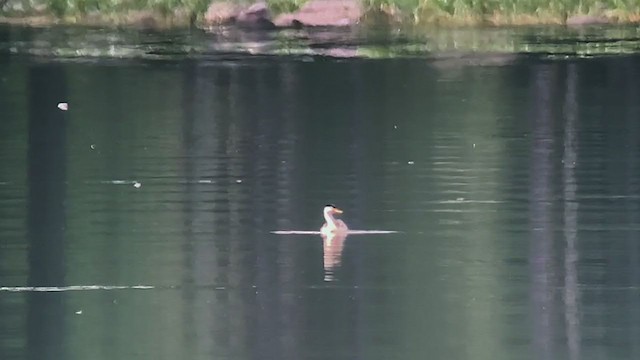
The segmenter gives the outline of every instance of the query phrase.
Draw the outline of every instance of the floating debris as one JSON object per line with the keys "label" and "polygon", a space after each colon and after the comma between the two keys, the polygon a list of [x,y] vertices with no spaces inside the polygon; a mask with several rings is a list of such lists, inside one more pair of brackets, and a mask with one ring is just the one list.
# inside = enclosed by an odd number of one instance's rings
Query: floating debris
{"label": "floating debris", "polygon": [[79,310],[75,312],[76,315],[80,315],[84,312],[81,310]]}
{"label": "floating debris", "polygon": [[133,185],[135,188],[140,188],[142,186],[140,182],[135,181]]}
{"label": "floating debris", "polygon": [[62,103],[58,103],[58,106],[57,104],[58,109],[62,110],[63,111],[67,111],[68,109],[68,103],[64,102],[60,102]]}
{"label": "floating debris", "polygon": [[92,150],[95,150],[96,147],[95,144],[91,144],[90,147]]}
{"label": "floating debris", "polygon": [[237,179],[236,182],[237,183],[239,184],[243,182],[242,181],[241,179]]}
{"label": "floating debris", "polygon": [[408,161],[407,164],[412,165],[414,164],[414,161]]}

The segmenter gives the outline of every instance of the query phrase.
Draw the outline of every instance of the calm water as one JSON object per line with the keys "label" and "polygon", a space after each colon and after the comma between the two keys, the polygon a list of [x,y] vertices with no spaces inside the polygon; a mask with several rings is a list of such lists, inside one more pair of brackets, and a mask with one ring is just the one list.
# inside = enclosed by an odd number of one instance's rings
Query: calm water
{"label": "calm water", "polygon": [[[640,358],[640,56],[632,55],[582,57],[578,52],[549,57],[547,52],[487,55],[350,57],[247,55],[245,49],[222,52],[219,44],[189,57],[170,47],[186,38],[166,35],[170,56],[124,56],[121,49],[161,54],[155,47],[122,45],[120,35],[42,32],[2,29],[0,60],[0,358],[5,359],[630,359]],[[276,235],[273,230],[317,230],[322,223],[321,210],[327,202],[345,209],[344,220],[355,230],[397,230],[397,234],[355,235],[325,243],[318,235]],[[45,53],[55,33],[67,42],[111,42],[116,57]],[[70,103],[67,113],[55,107],[62,101]]]}

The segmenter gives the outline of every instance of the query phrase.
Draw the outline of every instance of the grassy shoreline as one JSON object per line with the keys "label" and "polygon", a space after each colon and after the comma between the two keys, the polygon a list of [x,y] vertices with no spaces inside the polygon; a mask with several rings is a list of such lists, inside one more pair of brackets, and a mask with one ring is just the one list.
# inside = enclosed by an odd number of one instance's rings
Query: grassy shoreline
{"label": "grassy shoreline", "polygon": [[134,10],[119,13],[99,14],[86,14],[66,15],[62,17],[47,13],[24,15],[0,16],[0,24],[39,27],[46,27],[60,25],[68,26],[71,25],[97,27],[128,27],[146,29],[160,29],[183,28],[196,24],[191,21],[190,13],[181,14],[181,13],[167,15],[156,11]]}
{"label": "grassy shoreline", "polygon": [[[602,1],[596,0],[586,0],[554,2],[539,0],[362,0],[363,15],[361,23],[367,26],[383,23],[404,26],[466,27],[470,26],[567,25],[610,24],[640,23],[640,3],[636,4],[631,0]],[[0,24],[36,26],[69,25],[153,28],[159,29],[192,26],[205,27],[204,15],[211,2],[207,0],[47,0],[30,3],[37,0],[23,0],[16,6],[17,0],[5,0],[0,16]],[[266,0],[273,12],[291,11],[299,7],[305,0]],[[242,5],[249,4],[245,1],[231,1]]]}

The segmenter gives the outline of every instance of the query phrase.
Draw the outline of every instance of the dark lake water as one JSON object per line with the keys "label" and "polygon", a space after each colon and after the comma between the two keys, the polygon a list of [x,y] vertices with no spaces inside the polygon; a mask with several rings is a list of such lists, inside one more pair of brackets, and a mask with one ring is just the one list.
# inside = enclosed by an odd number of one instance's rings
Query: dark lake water
{"label": "dark lake water", "polygon": [[[430,37],[405,39],[322,32],[312,36],[188,34],[127,33],[90,30],[30,30],[0,27],[0,358],[5,359],[507,359],[640,359],[640,57],[629,50],[639,42],[635,29],[597,29],[590,32],[534,29],[518,32],[440,32]],[[274,230],[319,230],[325,203],[334,203],[345,211],[342,217],[351,229],[399,231],[391,234],[359,234],[328,242],[316,235],[273,235]],[[68,112],[56,107],[68,102]]]}

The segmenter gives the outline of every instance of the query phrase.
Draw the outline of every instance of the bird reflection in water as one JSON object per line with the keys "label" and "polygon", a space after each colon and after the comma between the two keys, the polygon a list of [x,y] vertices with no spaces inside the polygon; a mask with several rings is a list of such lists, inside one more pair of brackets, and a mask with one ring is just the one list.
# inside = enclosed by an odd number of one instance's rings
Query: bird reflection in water
{"label": "bird reflection in water", "polygon": [[342,253],[345,239],[347,238],[347,232],[336,232],[332,233],[322,233],[323,243],[324,273],[324,281],[334,281],[335,279],[334,275],[336,270],[341,264]]}

